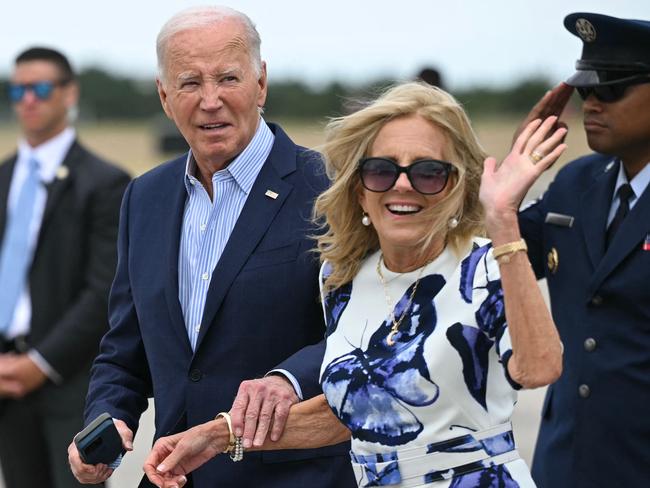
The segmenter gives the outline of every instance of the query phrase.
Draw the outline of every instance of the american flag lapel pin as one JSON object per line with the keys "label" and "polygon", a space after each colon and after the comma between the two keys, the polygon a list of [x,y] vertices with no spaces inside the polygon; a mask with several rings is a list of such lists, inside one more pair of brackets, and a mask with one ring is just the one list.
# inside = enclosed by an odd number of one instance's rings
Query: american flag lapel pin
{"label": "american flag lapel pin", "polygon": [[647,233],[643,242],[642,249],[645,251],[650,251],[650,233]]}
{"label": "american flag lapel pin", "polygon": [[268,189],[267,191],[266,189],[265,196],[275,200],[279,195],[278,193]]}

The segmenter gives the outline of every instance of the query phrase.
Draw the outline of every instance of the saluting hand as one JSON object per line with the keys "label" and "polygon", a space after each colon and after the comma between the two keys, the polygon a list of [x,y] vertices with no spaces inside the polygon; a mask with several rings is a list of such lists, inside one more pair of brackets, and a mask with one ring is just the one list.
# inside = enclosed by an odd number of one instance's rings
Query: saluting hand
{"label": "saluting hand", "polygon": [[560,121],[559,119],[572,95],[574,88],[565,83],[561,83],[547,92],[536,104],[529,113],[516,130],[513,136],[513,146],[519,136],[528,125],[533,121],[537,119],[544,120],[551,116],[557,116],[557,119],[553,129],[566,128],[566,124]]}

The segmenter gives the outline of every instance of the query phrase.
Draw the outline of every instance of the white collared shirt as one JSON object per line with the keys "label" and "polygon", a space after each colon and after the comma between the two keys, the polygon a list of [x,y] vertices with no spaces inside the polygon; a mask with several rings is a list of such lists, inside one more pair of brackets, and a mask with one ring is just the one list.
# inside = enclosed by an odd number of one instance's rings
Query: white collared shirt
{"label": "white collared shirt", "polygon": [[[639,199],[650,183],[650,162],[645,166],[629,183],[634,193],[629,200],[629,208],[631,211]],[[622,164],[619,160],[619,168],[617,178],[612,196],[610,208],[607,223],[607,227],[611,223],[620,205],[620,200],[618,197],[617,193],[620,187],[629,182]]]}

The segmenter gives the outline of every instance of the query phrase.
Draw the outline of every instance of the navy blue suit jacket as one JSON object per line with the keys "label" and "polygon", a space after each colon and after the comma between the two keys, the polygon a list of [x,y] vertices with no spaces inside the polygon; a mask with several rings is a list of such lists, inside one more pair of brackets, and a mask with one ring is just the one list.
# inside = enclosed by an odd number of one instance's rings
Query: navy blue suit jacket
{"label": "navy blue suit jacket", "polygon": [[[191,350],[178,297],[178,261],[181,227],[186,197],[184,175],[186,156],[165,164],[134,180],[127,190],[122,205],[118,246],[118,267],[110,298],[110,329],[101,344],[101,351],[93,367],[86,409],[86,423],[103,411],[125,421],[134,431],[151,395],[155,401],[157,438],[213,419],[217,412],[229,410],[241,380],[260,377],[276,366],[288,370],[298,379],[305,399],[321,393],[318,380],[323,351],[324,323],[318,297],[318,264],[309,235],[315,232],[310,220],[314,198],[328,185],[319,154],[296,146],[279,127],[270,125],[276,137],[272,150],[259,174],[220,259],[213,272],[195,353]],[[194,487],[231,487],[354,486],[346,444],[315,450],[247,453],[243,462],[234,463],[226,456],[219,456],[193,473]],[[265,195],[268,189],[279,195],[274,199]]]}
{"label": "navy blue suit jacket", "polygon": [[[570,163],[561,170],[541,201],[520,214],[520,225],[529,247],[529,255],[537,276],[547,278],[553,314],[565,347],[563,374],[557,382],[549,387],[543,408],[541,426],[533,466],[533,475],[540,488],[636,486],[650,486],[650,294],[650,250],[644,250],[644,243],[650,236],[650,190],[646,189],[624,221],[609,248],[605,248],[605,229],[619,164],[610,157],[594,154]],[[544,223],[549,212],[575,217],[572,226]],[[559,257],[557,270],[553,273],[546,258],[554,247]]]}

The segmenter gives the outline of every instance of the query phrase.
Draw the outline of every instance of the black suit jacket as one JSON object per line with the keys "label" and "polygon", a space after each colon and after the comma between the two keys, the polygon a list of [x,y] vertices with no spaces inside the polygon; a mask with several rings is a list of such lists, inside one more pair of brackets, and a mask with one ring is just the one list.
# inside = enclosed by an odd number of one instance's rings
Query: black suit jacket
{"label": "black suit jacket", "polygon": [[[65,380],[79,372],[88,370],[91,361],[97,353],[100,339],[108,327],[107,314],[107,299],[116,264],[116,243],[120,201],[130,177],[124,171],[98,158],[75,141],[72,145],[62,164],[69,170],[65,178],[55,178],[47,187],[47,202],[29,275],[30,294],[32,305],[30,343]],[[0,242],[4,235],[6,225],[8,194],[16,159],[15,155],[0,164]]]}

